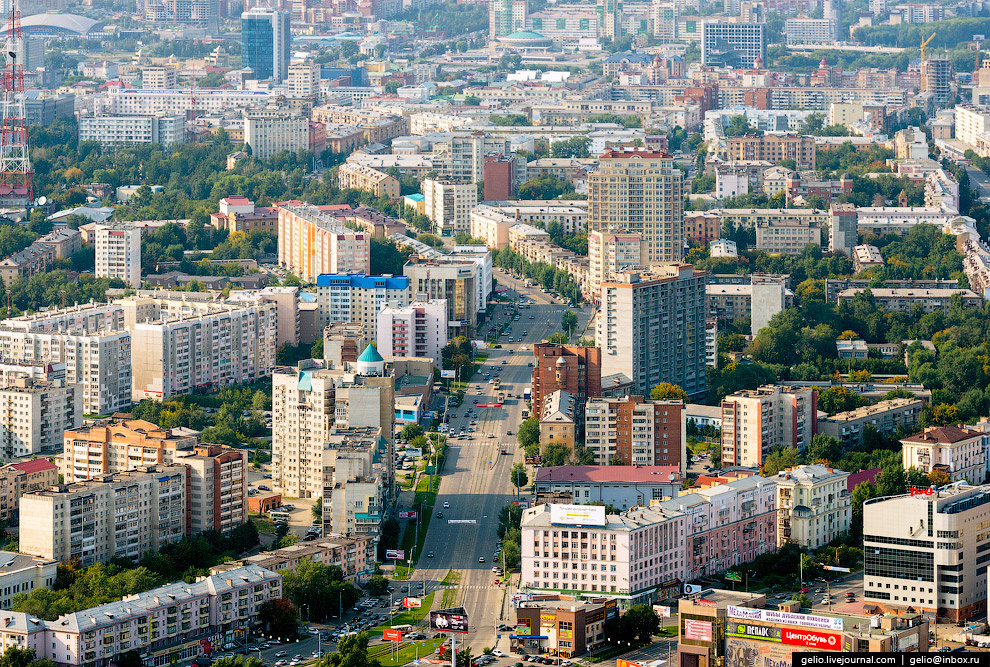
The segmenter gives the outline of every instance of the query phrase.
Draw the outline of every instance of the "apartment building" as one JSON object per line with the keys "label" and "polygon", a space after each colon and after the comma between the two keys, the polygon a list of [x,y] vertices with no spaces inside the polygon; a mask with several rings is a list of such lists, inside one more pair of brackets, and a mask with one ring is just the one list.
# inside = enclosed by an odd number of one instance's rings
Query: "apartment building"
{"label": "apartment building", "polygon": [[602,282],[610,281],[617,272],[627,267],[642,266],[648,261],[649,252],[640,234],[615,233],[604,231],[590,231],[588,235],[588,254],[589,268],[586,289],[592,295],[598,297]]}
{"label": "apartment building", "polygon": [[173,459],[174,463],[188,466],[190,503],[188,515],[187,532],[192,536],[213,530],[226,536],[248,520],[247,502],[248,494],[248,451],[220,445],[197,445],[191,452],[187,450],[177,451]]}
{"label": "apartment building", "polygon": [[[946,106],[954,99],[952,87],[953,80],[952,71],[952,61],[947,57],[940,55],[928,55],[921,63],[920,87],[923,92],[930,95],[935,104],[942,107]],[[940,6],[936,7],[941,10]]]}
{"label": "apartment building", "polygon": [[955,140],[969,148],[976,150],[978,154],[985,157],[990,153],[982,148],[990,146],[990,111],[985,109],[969,105],[957,105],[954,110],[955,133]]}
{"label": "apartment building", "polygon": [[78,230],[66,229],[55,229],[38,239],[38,243],[42,243],[53,247],[55,251],[55,259],[62,259],[69,258],[74,254],[82,249],[82,234]]}
{"label": "apartment building", "polygon": [[137,560],[149,551],[158,551],[161,547],[177,542],[187,535],[187,467],[178,466],[148,466],[84,481],[61,485],[23,495],[19,504],[20,523],[19,548],[24,553],[67,563],[76,560],[84,567],[116,557]]}
{"label": "apartment building", "polygon": [[260,159],[267,159],[282,151],[296,152],[309,149],[309,134],[310,122],[308,117],[293,109],[276,107],[243,111],[244,141],[251,149],[251,155]]}
{"label": "apartment building", "polygon": [[322,454],[323,533],[369,538],[378,543],[384,522],[390,517],[393,496],[388,492],[392,473],[391,455],[384,446],[380,427],[353,427],[338,430],[332,433]]}
{"label": "apartment building", "polygon": [[20,553],[5,551],[0,551],[0,605],[4,609],[11,609],[14,596],[41,588],[52,589],[55,584],[58,564],[56,560],[42,558]]}
{"label": "apartment building", "polygon": [[317,207],[299,202],[278,205],[278,260],[280,265],[288,269],[307,282],[315,282],[318,276],[324,274],[370,274],[370,235],[365,232],[356,232],[346,227],[337,219],[320,211]]}
{"label": "apartment building", "polygon": [[123,328],[123,313],[119,306],[86,304],[65,309],[12,318],[0,322],[0,346],[7,361],[16,364],[60,366],[64,368],[64,378],[68,383],[82,385],[83,411],[88,414],[108,414],[131,405],[131,334]]}
{"label": "apartment building", "polygon": [[352,188],[369,192],[376,197],[387,197],[396,200],[400,195],[400,184],[396,178],[383,172],[364,165],[353,163],[344,163],[338,167],[336,174],[338,186],[341,190]]}
{"label": "apartment building", "polygon": [[94,141],[106,149],[113,149],[127,146],[156,143],[166,146],[186,143],[185,134],[185,120],[183,116],[167,113],[153,113],[141,115],[115,114],[81,115],[79,119],[79,142]]}
{"label": "apartment building", "polygon": [[219,200],[218,205],[218,213],[210,213],[212,227],[221,230],[225,229],[232,233],[240,231],[250,234],[255,231],[267,231],[277,235],[278,227],[277,208],[272,206],[266,207],[256,206],[254,202],[243,196],[230,195]]}
{"label": "apartment building", "polygon": [[794,160],[796,170],[815,170],[815,138],[811,136],[804,136],[793,133],[766,133],[759,136],[753,134],[735,137],[727,137],[716,145],[713,156],[723,161],[767,161],[778,165],[784,158]]}
{"label": "apartment building", "polygon": [[990,547],[990,533],[986,532],[987,506],[990,502],[990,488],[983,486],[973,486],[958,483],[927,492],[866,500],[863,506],[864,558],[864,600],[884,610],[901,611],[910,608],[919,613],[936,615],[954,622],[981,615],[986,609],[987,581],[984,557]]}
{"label": "apartment building", "polygon": [[782,281],[751,284],[736,284],[710,283],[705,286],[710,316],[721,322],[730,322],[740,318],[751,317],[751,328],[754,335],[767,324],[774,314],[792,306],[793,302],[793,292],[785,287]]}
{"label": "apartment building", "polygon": [[437,234],[455,234],[462,231],[469,232],[471,224],[471,212],[478,202],[477,188],[474,183],[462,183],[433,179],[426,179],[421,182],[425,199],[425,215],[434,223]]}
{"label": "apartment building", "polygon": [[635,234],[641,237],[646,253],[643,263],[678,262],[683,258],[684,222],[683,199],[683,176],[668,153],[644,151],[609,151],[600,156],[598,169],[588,175],[588,231]]}
{"label": "apartment building", "polygon": [[[684,222],[684,235],[686,239],[706,245],[720,238],[721,228],[721,218],[717,213],[705,211],[686,211]],[[590,233],[589,235],[589,253],[590,251]]]}
{"label": "apartment building", "polygon": [[756,61],[766,62],[766,26],[762,23],[733,23],[718,21],[705,21],[703,25],[702,40],[703,65],[722,66],[730,66],[742,68],[752,67]]}
{"label": "apartment building", "polygon": [[20,497],[26,493],[47,488],[58,483],[58,469],[56,465],[47,459],[32,459],[32,460],[9,464],[0,468],[0,518],[5,520],[11,517],[18,509]]}
{"label": "apartment building", "polygon": [[896,431],[898,427],[912,428],[917,422],[923,409],[923,401],[917,398],[900,398],[881,401],[845,412],[818,419],[818,431],[837,439],[845,449],[849,449],[861,443],[866,426],[870,426],[883,435],[888,436]]}
{"label": "apartment building", "polygon": [[879,267],[884,266],[885,263],[879,248],[873,245],[865,244],[863,245],[858,245],[853,248],[853,268],[856,273],[868,268]]}
{"label": "apartment building", "polygon": [[562,390],[556,390],[548,395],[543,402],[543,411],[538,414],[540,435],[539,440],[541,446],[545,447],[552,444],[562,445],[572,452],[578,439],[578,424],[577,420],[579,407],[574,398],[569,392]]}
{"label": "apartment building", "polygon": [[636,392],[647,395],[653,387],[662,382],[677,384],[691,396],[701,395],[706,389],[706,372],[705,329],[708,312],[705,288],[707,275],[688,264],[669,264],[644,271],[628,270],[617,273],[614,280],[601,284],[600,313],[596,330],[596,344],[601,349],[603,365],[632,379]]}
{"label": "apartment building", "polygon": [[332,323],[347,322],[360,326],[367,340],[374,340],[377,334],[377,314],[385,307],[405,307],[410,301],[410,279],[405,276],[331,275],[321,275],[316,278],[317,310],[318,325],[322,330]]}
{"label": "apartment building", "polygon": [[544,411],[544,400],[555,391],[562,390],[573,396],[580,407],[587,399],[601,396],[601,348],[551,344],[544,341],[533,345],[534,361],[532,375],[532,403],[534,415],[542,415]]}
{"label": "apartment building", "polygon": [[509,245],[509,229],[520,222],[517,219],[507,213],[502,212],[488,205],[479,204],[470,211],[470,233],[472,237],[483,240],[488,248],[492,250],[500,250]]}
{"label": "apartment building", "polygon": [[62,456],[57,459],[58,471],[66,484],[104,477],[110,474],[156,465],[173,466],[184,453],[191,453],[197,442],[196,436],[182,433],[177,429],[163,429],[153,423],[142,420],[127,419],[122,416],[98,420],[87,425],[65,430]]}
{"label": "apartment building", "polygon": [[43,452],[54,453],[61,448],[63,431],[81,426],[83,419],[83,391],[80,385],[68,383],[63,379],[47,381],[21,377],[0,386],[0,458],[7,460],[29,456]]}
{"label": "apartment building", "polygon": [[955,178],[944,169],[940,168],[930,172],[925,179],[925,207],[941,207],[947,210],[959,211],[959,185]]}
{"label": "apartment building", "polygon": [[973,308],[980,308],[984,300],[973,291],[966,289],[935,288],[931,289],[896,288],[848,288],[838,292],[837,301],[849,301],[865,289],[869,290],[877,307],[894,312],[910,313],[916,306],[920,306],[924,312],[929,313],[939,311],[947,314],[957,296],[964,307]]}
{"label": "apartment building", "polygon": [[815,220],[810,219],[775,222],[764,220],[758,222],[756,228],[756,247],[769,253],[796,256],[809,244],[821,245],[821,228]]}
{"label": "apartment building", "polygon": [[595,454],[595,465],[623,465],[676,467],[679,471],[687,466],[686,431],[686,421],[684,405],[680,400],[647,400],[641,395],[632,395],[621,398],[593,398],[588,400],[584,409],[585,446]]}
{"label": "apartment building", "polygon": [[491,278],[489,276],[487,285],[483,285],[484,275],[484,267],[475,261],[468,259],[461,260],[456,256],[451,256],[447,259],[423,259],[414,255],[403,267],[403,274],[408,279],[410,296],[418,300],[445,300],[447,307],[448,336],[466,335],[474,331],[478,321],[478,314],[484,312],[484,306],[481,297],[486,288],[490,293]]}
{"label": "apartment building", "polygon": [[321,66],[316,63],[297,63],[289,64],[287,86],[289,97],[296,98],[312,97],[318,95],[321,75]]}
{"label": "apartment building", "polygon": [[103,223],[95,227],[96,277],[120,278],[132,288],[141,288],[141,231],[139,227],[125,222]]}
{"label": "apartment building", "polygon": [[836,20],[827,18],[820,19],[799,17],[787,19],[784,25],[784,33],[787,45],[792,46],[815,44],[831,44],[838,39],[839,25]]}
{"label": "apartment building", "polygon": [[0,261],[0,276],[6,285],[10,286],[17,280],[22,278],[27,279],[34,275],[48,271],[54,263],[56,256],[56,249],[51,245],[38,241]]}
{"label": "apartment building", "polygon": [[981,484],[986,480],[988,468],[988,459],[983,432],[956,426],[949,426],[929,427],[920,432],[901,440],[902,448],[902,461],[905,469],[913,467],[926,474],[937,470],[946,473],[953,482],[962,481],[972,484]]}
{"label": "apartment building", "polygon": [[441,351],[448,341],[447,314],[447,305],[444,299],[426,301],[414,301],[405,306],[399,307],[386,306],[378,314],[376,323],[378,352],[386,357],[415,357],[432,359],[439,368],[442,364]]}
{"label": "apartment building", "polygon": [[511,141],[504,136],[493,136],[479,131],[468,133],[452,133],[449,139],[434,144],[432,154],[434,166],[441,181],[463,185],[474,184],[485,179],[485,156],[499,155],[512,156]]}
{"label": "apartment building", "polygon": [[188,393],[198,388],[216,387],[253,381],[270,375],[275,365],[275,352],[278,342],[277,304],[267,301],[241,302],[183,301],[145,297],[132,297],[119,301],[128,314],[129,329],[132,333],[132,400],[137,401],[147,398],[162,400],[174,395]]}
{"label": "apartment building", "polygon": [[620,514],[606,515],[605,507],[544,504],[523,511],[521,524],[522,538],[521,575],[520,586],[535,591],[583,595],[589,593],[607,593],[624,607],[656,599],[656,591],[662,583],[681,577],[685,566],[684,540],[687,532],[686,517],[679,515],[669,517],[653,508],[636,508]]}
{"label": "apartment building", "polygon": [[632,507],[649,506],[652,502],[678,496],[682,488],[683,475],[676,466],[656,466],[567,465],[552,467],[546,466],[535,469],[534,494],[538,497],[568,498],[570,503],[579,504],[601,503],[625,510]]}
{"label": "apartment building", "polygon": [[777,546],[781,547],[788,542],[793,542],[807,550],[815,550],[828,544],[848,531],[851,520],[851,494],[847,487],[849,473],[817,464],[811,464],[780,471],[772,480],[776,482],[777,534]]}
{"label": "apartment building", "polygon": [[294,570],[303,562],[311,562],[340,567],[346,580],[362,584],[366,582],[374,572],[375,563],[377,559],[373,539],[369,537],[347,537],[333,536],[323,538],[310,542],[302,542],[278,549],[226,562],[215,566],[210,569],[211,574],[223,574],[244,566],[251,565],[279,573]]}
{"label": "apartment building", "polygon": [[[588,204],[586,200],[501,200],[487,202],[488,206],[505,215],[512,217],[518,223],[530,224],[542,221],[545,225],[555,221],[562,226],[565,233],[582,232],[587,229],[587,220]],[[526,163],[526,170],[527,178],[534,178],[530,169],[531,163]]]}
{"label": "apartment building", "polygon": [[792,386],[766,385],[754,390],[743,390],[725,397],[721,403],[722,415],[721,440],[723,465],[761,467],[765,457],[776,447],[791,447],[804,450],[817,430],[817,391],[813,388]]}

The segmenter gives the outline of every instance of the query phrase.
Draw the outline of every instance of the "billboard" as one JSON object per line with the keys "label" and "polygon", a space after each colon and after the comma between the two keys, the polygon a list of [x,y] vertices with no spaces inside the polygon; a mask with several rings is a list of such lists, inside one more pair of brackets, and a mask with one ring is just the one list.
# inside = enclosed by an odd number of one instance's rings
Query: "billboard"
{"label": "billboard", "polygon": [[516,634],[518,635],[529,636],[531,633],[530,621],[527,619],[521,619],[517,620],[516,627]]}
{"label": "billboard", "polygon": [[383,629],[383,641],[401,641],[401,633],[399,630],[387,628],[388,629]]}
{"label": "billboard", "polygon": [[702,589],[701,585],[688,584],[684,584],[684,595],[690,595],[700,593]]}
{"label": "billboard", "polygon": [[605,507],[601,506],[562,504],[551,504],[550,509],[550,519],[552,524],[563,525],[573,525],[578,526],[585,525],[606,526],[606,520]]}
{"label": "billboard", "polygon": [[804,627],[841,632],[843,628],[842,619],[836,618],[786,612],[775,610],[737,607],[730,605],[727,609],[727,618]]}
{"label": "billboard", "polygon": [[422,604],[420,599],[415,597],[403,597],[402,602],[402,606],[405,608],[421,608]]}
{"label": "billboard", "polygon": [[662,605],[653,605],[653,609],[657,616],[661,618],[671,618],[671,607]]}
{"label": "billboard", "polygon": [[815,651],[814,649],[785,645],[776,642],[758,641],[733,637],[727,637],[725,643],[725,667],[779,667],[783,665],[791,665],[794,653]]}
{"label": "billboard", "polygon": [[386,550],[386,555],[385,553],[386,560],[403,560],[405,557],[404,550]]}
{"label": "billboard", "polygon": [[456,370],[441,370],[440,377],[443,379],[455,379],[456,375]]}
{"label": "billboard", "polygon": [[436,631],[461,633],[466,634],[468,631],[468,616],[463,608],[456,608],[452,609],[440,610],[430,612],[430,629]]}
{"label": "billboard", "polygon": [[837,651],[841,649],[841,635],[835,633],[818,631],[807,629],[798,629],[782,628],[782,641],[784,645],[800,646],[820,650],[832,650]]}
{"label": "billboard", "polygon": [[417,511],[401,511],[397,514],[399,518],[413,519],[417,518]]}
{"label": "billboard", "polygon": [[620,659],[616,659],[616,667],[642,667],[641,663],[637,663]]}
{"label": "billboard", "polygon": [[684,638],[688,640],[692,640],[708,642],[712,642],[712,623],[708,622],[689,619],[684,619]]}

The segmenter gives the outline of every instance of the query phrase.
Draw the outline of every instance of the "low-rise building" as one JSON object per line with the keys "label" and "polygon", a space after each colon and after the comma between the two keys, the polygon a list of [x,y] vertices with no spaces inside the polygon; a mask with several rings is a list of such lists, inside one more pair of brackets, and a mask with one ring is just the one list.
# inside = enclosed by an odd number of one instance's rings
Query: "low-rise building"
{"label": "low-rise building", "polygon": [[544,399],[542,412],[539,416],[540,438],[541,448],[553,444],[562,445],[573,451],[577,441],[578,407],[574,398],[569,392],[562,390],[555,390]]}
{"label": "low-rise building", "polygon": [[859,272],[865,269],[876,267],[883,267],[885,263],[879,248],[873,245],[866,244],[864,245],[858,245],[853,248],[853,267],[855,272]]}
{"label": "low-rise building", "polygon": [[351,537],[331,536],[313,541],[293,544],[289,546],[226,562],[210,569],[210,574],[223,574],[244,566],[252,565],[267,570],[280,573],[293,570],[301,563],[305,561],[340,567],[346,580],[361,583],[367,581],[373,573],[376,559],[374,540],[369,537]]}
{"label": "low-rise building", "polygon": [[624,510],[634,507],[651,505],[652,503],[677,496],[682,487],[683,475],[678,466],[658,466],[567,465],[552,467],[540,467],[535,470],[534,493],[537,497],[546,496],[566,497],[568,503],[577,504],[603,503]]}
{"label": "low-rise building", "polygon": [[851,519],[851,494],[847,488],[849,473],[818,464],[811,464],[780,471],[773,479],[776,483],[777,493],[777,545],[781,546],[792,541],[807,550],[814,550],[826,545],[849,530]]}
{"label": "low-rise building", "polygon": [[398,180],[390,175],[370,167],[354,163],[344,163],[338,167],[336,174],[339,189],[345,189],[352,188],[369,192],[376,197],[387,197],[393,199],[399,198],[400,192],[400,185]]}
{"label": "low-rise building", "polygon": [[550,600],[543,596],[539,601],[525,602],[515,608],[517,636],[511,637],[511,651],[541,653],[549,651],[564,658],[573,658],[606,644],[605,624],[618,616],[617,600],[603,597],[580,601],[570,596],[552,596]]}
{"label": "low-rise building", "polygon": [[98,143],[104,148],[116,148],[141,144],[156,143],[166,146],[178,143],[186,143],[185,134],[185,117],[177,114],[161,113],[157,114],[139,115],[113,114],[95,116],[83,115],[79,117],[79,142],[94,141]]}
{"label": "low-rise building", "polygon": [[54,263],[56,256],[56,250],[54,246],[37,241],[28,247],[13,254],[0,261],[0,276],[6,285],[10,286],[17,280],[22,278],[27,279],[34,275],[48,271]]}
{"label": "low-rise building", "polygon": [[951,481],[964,481],[974,484],[981,484],[986,480],[988,467],[987,451],[983,432],[950,425],[930,428],[901,440],[902,448],[902,462],[905,469],[913,467],[926,475],[937,470],[946,473]]}
{"label": "low-rise building", "polygon": [[29,593],[36,589],[50,589],[54,587],[57,573],[58,561],[15,552],[0,551],[0,605],[4,609],[11,609],[14,596],[23,593]]}
{"label": "low-rise building", "polygon": [[868,425],[882,435],[888,436],[896,432],[898,427],[911,428],[917,423],[923,409],[923,401],[917,398],[898,398],[880,401],[874,404],[860,407],[850,411],[840,413],[818,419],[818,431],[839,441],[846,451],[862,442],[864,430]]}
{"label": "low-rise building", "polygon": [[[954,301],[958,298],[962,306],[969,308],[979,308],[983,302],[983,298],[968,289],[911,289],[889,288],[864,288],[869,290],[876,306],[893,312],[910,313],[916,306],[920,306],[925,313],[939,312],[948,313]],[[864,289],[854,288],[840,290],[836,297],[838,301],[850,301]]]}
{"label": "low-rise building", "polygon": [[844,339],[836,339],[836,346],[838,358],[843,359],[867,359],[869,350],[865,340],[860,339],[854,339],[850,340]]}

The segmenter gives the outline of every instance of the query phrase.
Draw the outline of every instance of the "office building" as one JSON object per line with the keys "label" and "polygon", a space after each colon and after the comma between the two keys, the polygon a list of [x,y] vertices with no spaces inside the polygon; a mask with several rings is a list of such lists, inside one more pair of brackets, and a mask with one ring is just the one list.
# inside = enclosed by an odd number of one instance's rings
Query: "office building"
{"label": "office building", "polygon": [[291,51],[290,13],[257,7],[241,14],[241,50],[243,67],[251,70],[255,79],[262,80],[270,80],[278,83],[287,80]]}
{"label": "office building", "polygon": [[298,63],[289,64],[287,86],[289,97],[294,98],[313,97],[319,95],[319,86],[321,71],[321,65],[317,63]]}
{"label": "office building", "polygon": [[19,548],[24,553],[63,562],[77,561],[84,567],[116,557],[137,560],[147,553],[179,541],[187,535],[187,467],[180,466],[148,466],[84,481],[61,485],[23,495],[19,504],[20,523]]}
{"label": "office building", "polygon": [[806,448],[817,429],[817,392],[814,388],[776,385],[767,385],[754,390],[743,390],[725,397],[721,403],[722,413],[721,444],[723,464],[750,467],[760,467],[769,453],[776,447]]}
{"label": "office building", "polygon": [[174,462],[188,467],[190,501],[187,532],[192,536],[213,530],[225,536],[248,520],[248,450],[233,448],[221,445],[197,445],[191,452],[187,450],[175,452]]}
{"label": "office building", "polygon": [[588,175],[588,232],[628,233],[640,236],[646,252],[642,263],[677,262],[682,260],[684,215],[683,208],[683,177],[670,155],[664,153],[641,151],[608,151],[599,158],[599,168]]}
{"label": "office building", "polygon": [[862,442],[865,429],[868,425],[882,435],[889,436],[897,431],[898,427],[911,428],[916,425],[923,409],[923,401],[918,398],[899,398],[884,400],[849,411],[818,419],[818,431],[834,438],[842,444],[844,450],[852,449]]}
{"label": "office building", "polygon": [[373,573],[377,558],[373,539],[366,537],[349,537],[331,536],[308,542],[301,542],[285,547],[230,561],[214,566],[210,570],[211,574],[223,574],[244,566],[251,565],[271,571],[281,573],[294,570],[303,562],[320,563],[329,566],[336,566],[341,568],[345,580],[361,584],[367,582]]}
{"label": "office building", "polygon": [[407,357],[430,358],[439,368],[442,364],[441,351],[448,341],[447,320],[447,305],[444,299],[426,301],[414,301],[403,307],[385,307],[377,315],[377,352],[386,357]]}
{"label": "office building", "polygon": [[957,483],[930,493],[915,493],[867,500],[863,506],[864,599],[882,610],[904,611],[909,608],[921,614],[935,614],[954,622],[977,616],[985,611],[987,596],[987,576],[981,560],[990,547],[990,533],[986,532],[987,506],[990,502],[990,488],[983,486],[973,486]]}
{"label": "office building", "polygon": [[151,422],[113,417],[99,420],[87,425],[65,430],[63,440],[63,454],[57,460],[60,475],[65,483],[79,482],[141,467],[160,465],[170,466],[177,463],[177,459],[191,452],[198,441],[195,435],[183,433],[180,429],[163,429]]}
{"label": "office building", "polygon": [[484,266],[469,259],[459,260],[457,256],[441,259],[434,258],[422,259],[415,255],[403,266],[403,274],[408,279],[410,295],[417,300],[445,300],[447,305],[448,336],[466,335],[476,329],[479,312],[484,312],[483,307],[479,305],[482,290],[491,285],[491,278],[484,286]]}
{"label": "office building", "polygon": [[510,637],[510,650],[521,653],[531,651],[537,653],[549,652],[562,658],[575,658],[606,644],[606,622],[618,617],[618,605],[615,599],[603,597],[578,601],[569,596],[541,596],[538,601],[525,601],[515,607],[515,621],[516,635]]}
{"label": "office building", "polygon": [[152,66],[150,67],[144,67],[141,72],[142,87],[146,89],[157,89],[159,90],[176,88],[176,71],[173,67],[159,66]]}
{"label": "office building", "polygon": [[678,385],[690,396],[698,396],[706,391],[706,320],[708,313],[705,289],[706,274],[687,264],[669,264],[650,268],[650,272],[629,270],[617,273],[612,281],[602,283],[599,316],[596,332],[596,344],[601,350],[603,365],[632,379],[636,393],[647,395],[658,384],[665,382]]}
{"label": "office building", "polygon": [[341,190],[352,188],[369,192],[376,197],[384,197],[396,199],[400,196],[400,184],[396,178],[384,172],[359,164],[346,162],[337,168],[336,174],[338,186]]}
{"label": "office building", "polygon": [[902,461],[905,469],[913,467],[926,475],[936,470],[946,473],[951,481],[963,481],[972,484],[981,484],[987,479],[988,461],[983,432],[950,425],[935,427],[927,427],[921,432],[902,439]]}
{"label": "office building", "polygon": [[703,24],[702,53],[703,65],[749,68],[758,60],[766,63],[766,43],[765,24],[730,23],[718,21],[708,21]]}
{"label": "office building", "polygon": [[422,183],[425,200],[425,215],[434,223],[437,234],[455,234],[462,231],[470,232],[471,210],[478,204],[477,189],[474,183],[467,183],[463,184],[433,179],[425,179]]}
{"label": "office building", "polygon": [[281,204],[278,208],[278,254],[279,264],[293,272],[306,282],[315,282],[321,274],[370,274],[370,233],[354,231],[344,226],[343,222],[321,211],[318,207],[298,202]]}
{"label": "office building", "polygon": [[538,416],[544,414],[544,400],[555,391],[562,390],[574,398],[580,407],[588,399],[601,396],[601,350],[596,347],[588,347],[552,344],[544,341],[533,345],[532,398],[533,413]]}
{"label": "office building", "polygon": [[81,426],[83,417],[81,385],[67,383],[62,379],[49,381],[37,380],[21,377],[0,387],[0,457],[7,460],[29,456],[45,452],[54,453],[61,448],[63,430]]}
{"label": "office building", "polygon": [[133,288],[141,288],[141,228],[123,221],[114,223],[100,223],[95,229],[96,271],[97,277],[119,278]]}
{"label": "office building", "polygon": [[182,115],[163,113],[136,115],[114,114],[84,115],[79,116],[79,142],[95,141],[107,149],[112,149],[141,144],[157,143],[167,147],[172,145],[185,143],[185,119]]}
{"label": "office building", "polygon": [[[377,335],[377,316],[384,307],[404,307],[410,303],[410,279],[404,276],[330,275],[320,275],[315,279],[318,309],[317,314],[318,326],[322,330],[332,323],[345,322],[360,326],[367,341],[375,340]],[[361,346],[360,353],[365,347]]]}
{"label": "office building", "polygon": [[266,108],[243,111],[244,135],[244,143],[250,147],[252,156],[262,159],[267,159],[282,151],[295,152],[309,149],[309,118],[294,110],[286,108]]}
{"label": "office building", "polygon": [[488,38],[493,41],[498,37],[506,36],[525,29],[528,10],[528,0],[492,0],[489,4],[489,27]]}
{"label": "office building", "polygon": [[679,470],[687,467],[686,422],[684,404],[678,400],[655,400],[646,401],[642,395],[634,395],[621,398],[589,399],[585,405],[584,418],[585,446],[595,453],[595,465],[622,465],[674,467]]}
{"label": "office building", "polygon": [[648,506],[654,502],[677,496],[682,488],[683,475],[676,466],[615,466],[607,465],[568,465],[552,467],[544,466],[536,469],[534,480],[534,493],[537,498],[544,497],[567,498],[563,502],[574,504],[602,503],[624,510],[639,506]]}
{"label": "office building", "polygon": [[787,542],[792,542],[809,551],[819,549],[837,539],[849,530],[851,519],[851,494],[847,487],[849,473],[818,464],[811,464],[780,471],[773,479],[777,490],[777,543],[780,548]]}

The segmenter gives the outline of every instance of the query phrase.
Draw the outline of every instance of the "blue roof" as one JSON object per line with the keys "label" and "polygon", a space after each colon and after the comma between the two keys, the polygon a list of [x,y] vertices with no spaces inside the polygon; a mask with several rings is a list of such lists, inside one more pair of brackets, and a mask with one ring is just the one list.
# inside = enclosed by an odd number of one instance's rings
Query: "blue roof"
{"label": "blue roof", "polygon": [[404,276],[387,277],[383,276],[322,274],[317,276],[316,283],[317,287],[340,286],[348,286],[369,289],[379,288],[392,289],[407,289],[409,285],[409,278]]}
{"label": "blue roof", "polygon": [[647,55],[630,52],[619,52],[607,58],[605,62],[610,63],[618,63],[623,61],[627,61],[631,63],[647,63],[652,62],[653,58]]}
{"label": "blue roof", "polygon": [[425,201],[425,195],[418,193],[407,195],[406,194],[405,198],[415,201]]}
{"label": "blue roof", "polygon": [[368,344],[368,345],[357,361],[365,363],[379,363],[384,361],[383,357],[378,352],[374,345]]}

